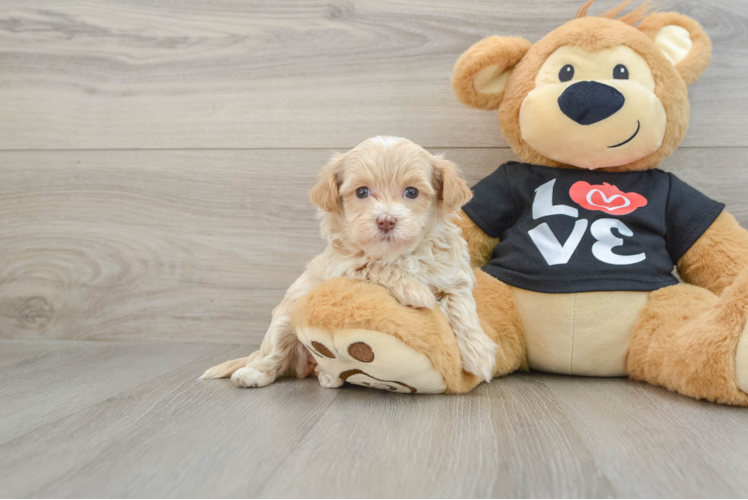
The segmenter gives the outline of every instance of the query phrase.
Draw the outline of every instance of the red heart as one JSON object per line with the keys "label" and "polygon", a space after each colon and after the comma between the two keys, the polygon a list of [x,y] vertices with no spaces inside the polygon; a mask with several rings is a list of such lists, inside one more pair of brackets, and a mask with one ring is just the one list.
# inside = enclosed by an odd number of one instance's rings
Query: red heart
{"label": "red heart", "polygon": [[647,205],[647,199],[643,196],[634,192],[625,193],[621,191],[616,186],[606,183],[599,185],[592,185],[583,181],[578,181],[571,186],[569,193],[572,200],[584,208],[590,210],[597,210],[606,212],[615,215],[624,215],[629,214],[639,208]]}

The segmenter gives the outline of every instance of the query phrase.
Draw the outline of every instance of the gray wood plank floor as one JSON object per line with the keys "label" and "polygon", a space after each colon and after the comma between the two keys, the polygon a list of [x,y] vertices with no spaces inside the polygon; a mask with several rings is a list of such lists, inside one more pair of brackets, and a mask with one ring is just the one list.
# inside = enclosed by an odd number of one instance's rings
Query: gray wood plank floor
{"label": "gray wood plank floor", "polygon": [[[206,344],[148,344],[117,342],[46,342],[0,339],[0,409],[0,497],[405,497],[745,497],[748,493],[745,460],[748,443],[748,413],[743,409],[712,405],[626,379],[594,379],[527,373],[510,375],[462,396],[408,396],[347,386],[338,390],[321,389],[315,379],[286,379],[261,390],[238,389],[226,380],[197,382],[196,378],[208,364],[245,353],[249,346]],[[69,386],[90,388],[85,397],[66,396]],[[116,352],[122,362],[112,363]]]}

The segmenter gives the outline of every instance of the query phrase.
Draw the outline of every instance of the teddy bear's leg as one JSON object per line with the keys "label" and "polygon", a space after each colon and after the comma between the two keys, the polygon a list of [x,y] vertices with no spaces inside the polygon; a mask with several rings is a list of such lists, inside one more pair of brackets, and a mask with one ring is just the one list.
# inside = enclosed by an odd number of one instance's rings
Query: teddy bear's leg
{"label": "teddy bear's leg", "polygon": [[720,296],[697,286],[681,284],[663,288],[652,293],[634,328],[627,364],[631,378],[643,380],[695,398],[721,403],[748,406],[744,373],[741,380],[739,373],[748,371],[748,339],[745,325],[748,314],[748,271],[744,271]]}
{"label": "teddy bear's leg", "polygon": [[[315,357],[321,374],[359,385],[398,392],[437,392],[466,393],[481,382],[479,378],[462,370],[456,338],[440,309],[418,309],[401,305],[381,286],[337,277],[317,287],[296,304],[292,323],[299,339]],[[473,289],[483,330],[499,345],[493,376],[501,376],[526,366],[526,348],[512,292],[508,286],[476,269],[477,286]]]}

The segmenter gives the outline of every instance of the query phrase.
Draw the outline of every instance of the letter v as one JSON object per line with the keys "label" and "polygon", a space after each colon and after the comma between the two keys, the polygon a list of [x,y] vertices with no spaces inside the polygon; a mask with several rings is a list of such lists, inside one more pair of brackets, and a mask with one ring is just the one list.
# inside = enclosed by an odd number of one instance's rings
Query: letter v
{"label": "letter v", "polygon": [[527,232],[545,260],[549,266],[568,263],[571,257],[578,246],[586,230],[588,223],[587,219],[582,219],[576,221],[573,231],[562,246],[546,222]]}

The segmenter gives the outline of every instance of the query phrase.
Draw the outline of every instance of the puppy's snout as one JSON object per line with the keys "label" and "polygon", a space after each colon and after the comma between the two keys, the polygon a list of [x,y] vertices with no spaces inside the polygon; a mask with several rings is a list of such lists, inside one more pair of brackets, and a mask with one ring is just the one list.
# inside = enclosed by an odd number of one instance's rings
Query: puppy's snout
{"label": "puppy's snout", "polygon": [[376,219],[378,226],[382,231],[387,232],[391,231],[396,226],[397,222],[397,218],[391,215],[381,215]]}

